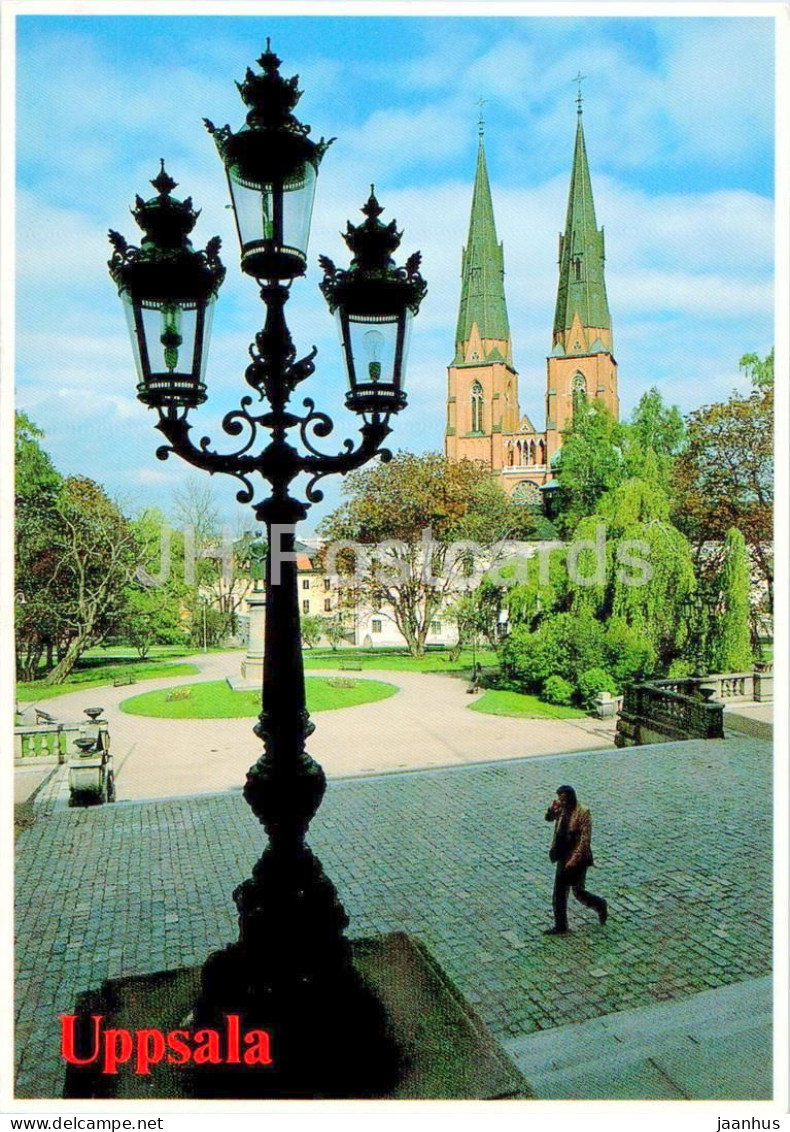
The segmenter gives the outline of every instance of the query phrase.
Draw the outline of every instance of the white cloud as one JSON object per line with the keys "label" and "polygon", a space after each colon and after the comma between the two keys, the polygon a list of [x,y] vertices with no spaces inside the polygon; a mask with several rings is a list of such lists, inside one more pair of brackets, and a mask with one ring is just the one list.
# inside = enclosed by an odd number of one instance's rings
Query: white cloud
{"label": "white cloud", "polygon": [[[405,55],[394,40],[389,63],[324,55],[315,29],[283,72],[302,71],[306,95],[298,110],[319,134],[341,133],[324,162],[318,184],[308,278],[295,284],[286,312],[299,355],[319,346],[317,375],[296,392],[295,408],[309,395],[339,423],[325,447],[332,452],[358,425],[343,407],[344,380],[334,324],[317,289],[319,252],[345,264],[349,257],[339,233],[348,217],[357,223],[372,180],[389,219],[405,229],[401,258],[420,248],[430,290],[415,325],[409,372],[410,408],[396,423],[394,447],[442,447],[447,365],[452,356],[460,283],[461,246],[466,242],[472,188],[478,96],[488,98],[486,142],[499,237],[505,244],[506,288],[523,407],[540,426],[556,285],[557,232],[563,227],[575,122],[571,77],[580,65],[587,73],[585,123],[599,222],[606,226],[607,275],[625,414],[652,383],[685,409],[730,393],[742,352],[770,348],[772,325],[773,204],[754,190],[750,161],[770,148],[771,70],[769,20],[652,20],[657,51],[641,53],[606,31],[611,21],[440,21],[442,51],[422,20],[425,47]],[[152,469],[155,417],[138,405],[127,329],[106,267],[108,226],[135,242],[137,230],[128,210],[136,192],[146,196],[160,156],[202,213],[194,235],[197,246],[219,232],[228,274],[218,305],[209,361],[210,402],[195,415],[197,435],[209,434],[220,450],[237,446],[221,431],[221,418],[248,390],[243,380],[248,344],[265,318],[254,282],[239,275],[236,235],[219,158],[199,119],[202,114],[238,125],[244,113],[232,80],[243,76],[241,44],[229,30],[222,39],[200,41],[187,21],[182,64],[173,67],[160,49],[130,77],[121,51],[103,56],[87,33],[29,44],[18,105],[21,180],[18,192],[18,376],[20,405],[44,425],[54,458],[66,471],[93,467],[96,477],[132,482],[153,493],[187,473],[180,461]],[[108,429],[114,437],[113,461],[104,456]],[[704,191],[694,176],[703,168]]]}

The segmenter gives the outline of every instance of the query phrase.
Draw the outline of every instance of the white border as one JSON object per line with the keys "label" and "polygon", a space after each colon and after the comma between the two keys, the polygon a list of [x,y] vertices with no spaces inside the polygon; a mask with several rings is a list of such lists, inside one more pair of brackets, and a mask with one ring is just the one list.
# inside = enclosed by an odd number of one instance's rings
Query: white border
{"label": "white border", "polygon": [[[787,520],[790,482],[790,325],[790,6],[786,3],[663,2],[659,3],[521,2],[517,0],[416,0],[397,2],[390,0],[224,0],[84,0],[0,0],[0,301],[0,646],[0,713],[4,751],[12,750],[10,723],[13,719],[13,572],[12,568],[14,331],[15,16],[19,15],[296,16],[404,16],[685,17],[741,16],[773,18],[776,26],[776,457],[776,586],[774,838],[774,1022],[774,1102],[709,1102],[589,1101],[471,1102],[198,1102],[161,1101],[103,1104],[57,1100],[21,1101],[12,1099],[12,1010],[0,1010],[0,1113],[64,1115],[163,1116],[165,1130],[215,1128],[217,1112],[245,1126],[253,1114],[298,1116],[333,1126],[375,1116],[427,1126],[427,1121],[443,1117],[496,1123],[505,1128],[547,1130],[581,1119],[592,1129],[631,1128],[637,1113],[641,1132],[665,1132],[668,1118],[676,1128],[704,1128],[718,1132],[718,1119],[768,1119],[788,1112],[788,801],[788,720],[786,696],[788,685],[788,572],[790,537]],[[11,1003],[12,946],[6,931],[0,946],[0,975],[5,989],[2,1002]],[[13,860],[13,827],[4,808],[0,860]],[[12,905],[11,869],[0,872],[0,898],[6,912]],[[7,787],[14,773],[8,757],[2,780]]]}

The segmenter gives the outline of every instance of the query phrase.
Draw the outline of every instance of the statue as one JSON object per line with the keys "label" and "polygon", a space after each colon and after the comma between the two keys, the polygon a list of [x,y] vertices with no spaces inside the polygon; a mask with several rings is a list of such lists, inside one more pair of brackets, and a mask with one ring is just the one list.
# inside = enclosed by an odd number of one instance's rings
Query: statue
{"label": "statue", "polygon": [[265,574],[265,563],[267,552],[267,543],[262,539],[258,538],[251,542],[249,547],[250,563],[250,575],[253,582],[253,592],[261,592],[264,590]]}

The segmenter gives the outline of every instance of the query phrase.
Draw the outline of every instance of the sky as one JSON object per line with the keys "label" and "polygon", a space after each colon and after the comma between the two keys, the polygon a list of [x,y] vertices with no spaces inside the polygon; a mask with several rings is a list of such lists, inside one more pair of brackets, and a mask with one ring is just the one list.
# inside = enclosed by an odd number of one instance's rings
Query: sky
{"label": "sky", "polygon": [[[61,472],[96,478],[131,513],[152,505],[172,514],[172,493],[197,475],[176,457],[158,462],[155,415],[137,402],[131,349],[119,299],[107,272],[109,227],[135,242],[139,231],[128,211],[137,192],[147,199],[162,156],[184,195],[203,210],[192,237],[196,247],[219,233],[228,270],[216,309],[207,373],[210,400],[191,416],[196,436],[209,435],[218,450],[234,450],[220,420],[244,396],[247,347],[266,317],[254,282],[238,269],[238,245],[222,166],[202,118],[239,128],[245,112],[235,86],[271,40],[285,75],[298,74],[303,95],[296,112],[315,137],[337,137],[320,166],[306,277],[293,285],[286,313],[300,355],[317,345],[316,375],[298,391],[333,416],[336,428],[325,449],[337,452],[360,423],[342,406],[345,383],[335,325],[318,290],[320,253],[346,264],[349,256],[339,234],[350,217],[356,223],[372,182],[385,213],[403,229],[402,258],[419,248],[429,291],[413,329],[407,380],[410,406],[394,420],[393,449],[440,450],[443,444],[448,364],[452,361],[460,286],[461,250],[467,235],[478,139],[478,101],[484,98],[485,142],[498,236],[504,245],[506,293],[522,412],[543,428],[545,376],[557,282],[557,238],[564,221],[576,121],[574,75],[583,72],[585,131],[598,223],[606,232],[607,282],[624,419],[651,385],[685,413],[746,386],[737,362],[746,351],[765,355],[773,344],[774,22],[761,16],[647,17],[309,16],[293,16],[19,15],[17,21],[16,403],[45,431],[45,446]],[[244,522],[235,479],[217,476],[214,496],[226,522]],[[307,531],[340,501],[340,480],[327,479],[325,502],[311,509]]]}

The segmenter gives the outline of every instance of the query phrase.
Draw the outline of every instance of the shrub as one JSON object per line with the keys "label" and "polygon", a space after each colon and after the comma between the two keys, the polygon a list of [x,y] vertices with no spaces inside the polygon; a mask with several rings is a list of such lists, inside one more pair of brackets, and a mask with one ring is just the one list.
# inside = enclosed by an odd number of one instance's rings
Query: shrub
{"label": "shrub", "polygon": [[551,622],[547,621],[536,632],[530,632],[526,626],[516,626],[504,642],[500,653],[503,675],[515,691],[536,691],[548,677],[559,674],[567,665],[567,657],[550,628]]}
{"label": "shrub", "polygon": [[579,679],[579,695],[582,706],[587,710],[591,710],[595,705],[597,695],[602,692],[616,693],[617,689],[613,678],[609,673],[600,668],[591,668],[582,674]]}
{"label": "shrub", "polygon": [[560,613],[548,615],[532,633],[524,626],[517,626],[504,642],[500,654],[504,679],[512,680],[519,691],[535,691],[541,688],[545,680],[551,676],[561,676],[567,681],[577,682],[580,674],[590,668],[603,666],[605,659],[605,634],[603,625],[589,614]]}
{"label": "shrub", "polygon": [[604,663],[599,666],[605,669],[614,679],[617,691],[622,691],[626,686],[636,683],[655,672],[655,652],[645,634],[636,626],[628,625],[622,618],[612,617],[606,631],[604,653]]}
{"label": "shrub", "polygon": [[575,691],[573,685],[559,675],[551,675],[544,682],[540,698],[551,704],[561,706],[567,706],[572,703]]}

